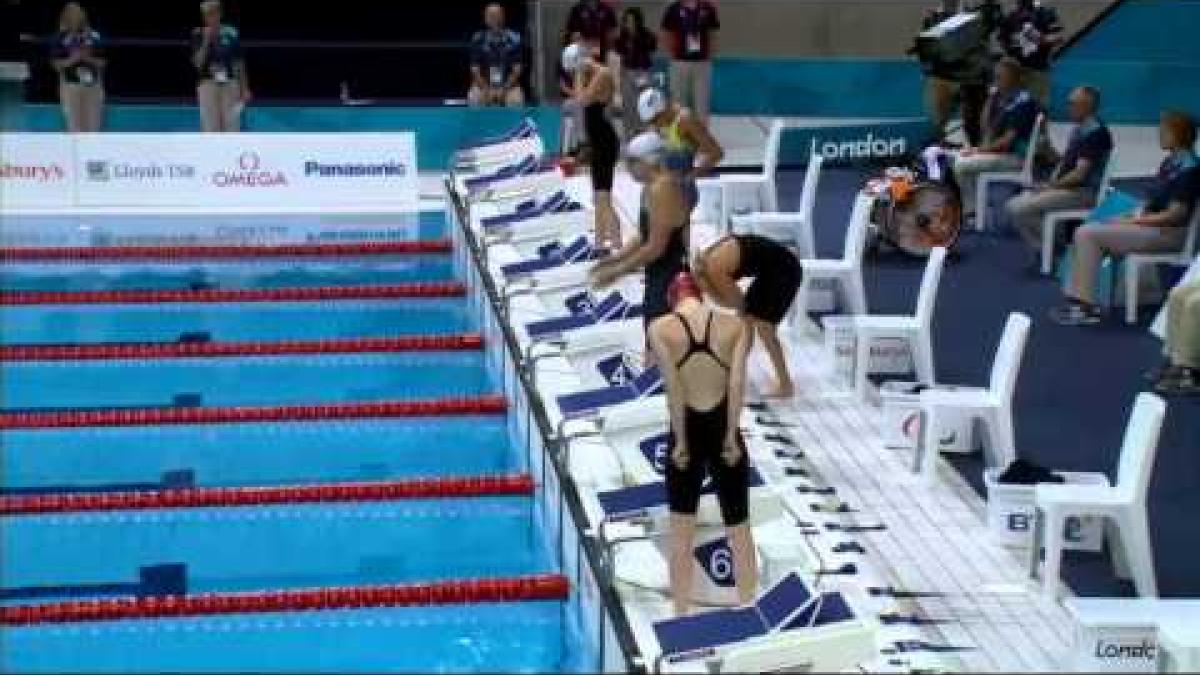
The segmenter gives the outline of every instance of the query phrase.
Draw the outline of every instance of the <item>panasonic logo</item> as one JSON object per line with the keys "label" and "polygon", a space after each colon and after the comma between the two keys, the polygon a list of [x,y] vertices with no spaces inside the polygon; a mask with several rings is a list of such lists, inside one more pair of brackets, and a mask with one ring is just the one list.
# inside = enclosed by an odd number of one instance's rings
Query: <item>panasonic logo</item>
{"label": "panasonic logo", "polygon": [[331,164],[314,161],[307,161],[304,166],[305,175],[310,177],[314,176],[321,177],[404,177],[408,171],[406,164],[399,162],[388,162],[368,164],[355,163],[337,164]]}
{"label": "panasonic logo", "polygon": [[854,140],[838,141],[820,141],[817,137],[812,138],[810,150],[811,154],[820,154],[827,160],[863,159],[889,157],[906,154],[907,144],[905,139],[901,137],[886,139],[877,137],[872,133],[868,133],[866,137]]}

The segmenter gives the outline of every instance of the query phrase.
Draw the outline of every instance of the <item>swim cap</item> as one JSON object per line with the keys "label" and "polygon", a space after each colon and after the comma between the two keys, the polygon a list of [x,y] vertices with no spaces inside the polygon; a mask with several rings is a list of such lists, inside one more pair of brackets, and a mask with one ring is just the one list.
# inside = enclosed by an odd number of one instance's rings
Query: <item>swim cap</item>
{"label": "swim cap", "polygon": [[627,144],[625,154],[627,159],[636,159],[646,161],[659,161],[666,148],[665,144],[659,134],[654,131],[646,131],[636,136]]}
{"label": "swim cap", "polygon": [[578,44],[572,43],[563,50],[561,57],[561,63],[564,70],[572,73],[578,70],[583,63],[584,55],[583,48]]}
{"label": "swim cap", "polygon": [[655,117],[667,109],[667,100],[665,95],[660,90],[653,88],[648,88],[639,95],[638,102],[638,107],[639,115],[643,122],[649,122]]}
{"label": "swim cap", "polygon": [[685,270],[678,273],[668,288],[667,296],[669,305],[673,307],[686,298],[702,299],[702,293],[698,284],[695,279],[689,271]]}

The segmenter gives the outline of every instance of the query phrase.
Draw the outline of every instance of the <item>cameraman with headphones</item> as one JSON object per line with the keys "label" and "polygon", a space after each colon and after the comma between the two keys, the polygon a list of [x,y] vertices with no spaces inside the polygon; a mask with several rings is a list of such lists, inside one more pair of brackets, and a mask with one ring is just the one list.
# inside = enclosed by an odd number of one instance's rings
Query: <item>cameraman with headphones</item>
{"label": "cameraman with headphones", "polygon": [[969,11],[977,12],[982,25],[978,41],[961,52],[949,55],[941,48],[930,49],[920,41],[909,53],[918,55],[925,77],[924,99],[927,113],[932,123],[935,142],[944,139],[947,125],[957,103],[961,101],[964,132],[970,145],[978,145],[982,140],[982,115],[988,93],[991,71],[990,39],[1002,17],[1003,11],[996,0],[985,0],[973,11],[962,7],[961,0],[943,0],[940,6],[927,10],[922,22],[922,32],[927,31],[960,14]]}

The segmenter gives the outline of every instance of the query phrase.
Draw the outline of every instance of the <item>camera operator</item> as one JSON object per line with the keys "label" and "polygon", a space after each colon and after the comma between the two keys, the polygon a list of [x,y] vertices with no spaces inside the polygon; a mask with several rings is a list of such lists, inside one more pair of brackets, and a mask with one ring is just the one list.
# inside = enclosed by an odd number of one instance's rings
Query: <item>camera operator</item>
{"label": "camera operator", "polygon": [[[970,145],[978,145],[982,140],[982,116],[991,75],[990,37],[1000,22],[1003,12],[996,0],[986,0],[973,10],[965,9],[959,0],[943,0],[940,6],[927,10],[922,23],[923,33],[964,12],[973,11],[978,14],[978,26],[962,29],[975,31],[972,43],[964,46],[960,43],[950,46],[922,44],[922,40],[909,52],[918,55],[925,75],[924,106],[933,126],[935,142],[944,139],[947,124],[957,103],[961,101],[964,132]],[[958,36],[947,36],[948,41]]]}

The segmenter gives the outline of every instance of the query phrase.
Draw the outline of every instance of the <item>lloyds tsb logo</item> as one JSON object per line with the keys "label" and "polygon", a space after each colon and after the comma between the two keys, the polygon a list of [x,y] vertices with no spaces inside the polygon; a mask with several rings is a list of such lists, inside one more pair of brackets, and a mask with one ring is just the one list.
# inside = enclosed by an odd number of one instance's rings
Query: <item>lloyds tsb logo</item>
{"label": "lloyds tsb logo", "polygon": [[827,161],[839,161],[889,158],[904,155],[907,151],[907,140],[901,136],[888,138],[876,136],[874,132],[868,132],[866,136],[841,140],[832,139],[826,140],[814,135],[810,142],[810,154],[819,154]]}

